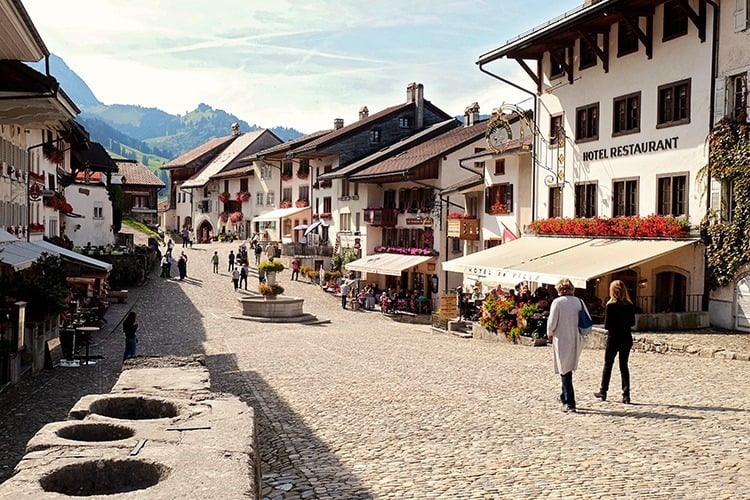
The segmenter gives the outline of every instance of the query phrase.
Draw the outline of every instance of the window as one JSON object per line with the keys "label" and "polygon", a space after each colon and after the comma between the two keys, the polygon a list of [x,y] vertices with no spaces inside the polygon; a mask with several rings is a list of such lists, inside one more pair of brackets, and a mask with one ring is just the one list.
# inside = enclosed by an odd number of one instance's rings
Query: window
{"label": "window", "polygon": [[52,191],[56,190],[56,177],[55,175],[50,173],[47,177],[48,177],[47,181],[47,189],[52,190]]}
{"label": "window", "polygon": [[272,178],[272,166],[267,164],[262,164],[260,168],[260,178],[263,180],[267,180]]}
{"label": "window", "polygon": [[[635,31],[631,28],[629,23],[625,21],[620,21],[618,24],[618,51],[617,53],[618,57],[633,53],[638,51],[638,37]],[[638,26],[637,18],[635,19],[629,20],[633,25]]]}
{"label": "window", "polygon": [[371,144],[380,143],[381,139],[381,131],[378,129],[371,129],[369,133],[369,141]]}
{"label": "window", "polygon": [[613,108],[613,136],[623,135],[640,131],[640,92],[615,98]]}
{"label": "window", "polygon": [[325,213],[330,213],[332,210],[332,200],[330,196],[323,198],[323,207],[322,212]]}
{"label": "window", "polygon": [[399,120],[399,127],[402,128],[410,128],[411,126],[411,119],[408,117],[400,117]]}
{"label": "window", "polygon": [[688,31],[688,17],[686,11],[678,4],[681,2],[674,0],[670,0],[663,4],[664,11],[663,12],[663,42],[680,36],[686,35]]}
{"label": "window", "polygon": [[690,122],[690,79],[661,86],[658,88],[658,119],[657,128],[660,126],[670,126],[684,124]]}
{"label": "window", "polygon": [[263,191],[259,191],[257,192],[256,193],[256,205],[263,205],[264,197],[264,193]]}
{"label": "window", "polygon": [[736,203],[735,196],[735,184],[734,180],[730,180],[711,178],[711,209],[717,211],[721,221],[730,223],[733,222]]}
{"label": "window", "polygon": [[496,158],[495,163],[494,175],[505,175],[505,159],[497,159]]}
{"label": "window", "polygon": [[638,182],[635,178],[630,180],[619,180],[613,182],[613,200],[612,217],[625,216],[631,216],[638,215]]}
{"label": "window", "polygon": [[384,190],[383,207],[385,208],[396,209],[396,191],[392,189]]}
{"label": "window", "polygon": [[229,180],[225,180],[223,183],[224,184],[224,188],[223,191],[225,192],[229,192]]}
{"label": "window", "polygon": [[346,179],[341,178],[341,198],[347,198],[347,200],[350,196],[350,189],[351,183]]}
{"label": "window", "polygon": [[478,172],[484,172],[485,166],[485,162],[481,161],[483,162],[474,162],[474,170]]}
{"label": "window", "polygon": [[[583,69],[595,66],[597,62],[597,55],[594,47],[591,46],[586,39],[582,37],[579,40],[579,69]],[[598,43],[598,35],[594,33],[589,35],[589,37]]]}
{"label": "window", "polygon": [[281,199],[283,201],[291,202],[292,200],[292,188],[290,187],[284,187],[286,188],[282,188],[282,192]]}
{"label": "window", "polygon": [[310,189],[308,185],[302,185],[304,186],[299,186],[299,194],[298,199],[301,200],[309,201],[310,196],[309,195],[309,189]]}
{"label": "window", "polygon": [[281,175],[283,177],[292,177],[293,175],[293,161],[289,160],[285,160],[282,162]]}
{"label": "window", "polygon": [[240,189],[238,189],[242,192],[246,192],[249,191],[249,179],[245,178],[241,178],[243,179],[240,179]]}
{"label": "window", "polygon": [[554,49],[550,51],[550,78],[557,78],[565,75],[566,48],[560,48]]}
{"label": "window", "polygon": [[550,147],[558,147],[563,145],[562,143],[564,139],[563,119],[563,115],[562,114],[558,115],[550,116],[550,131],[549,135]]}
{"label": "window", "polygon": [[586,217],[588,218],[597,216],[597,184],[594,182],[587,182],[585,183],[577,183],[575,186],[575,217]]}
{"label": "window", "polygon": [[351,214],[349,213],[341,213],[339,217],[340,217],[340,231],[351,231]]}
{"label": "window", "polygon": [[[203,187],[203,198],[208,198],[210,195],[210,190],[208,186],[209,185],[207,185]],[[178,192],[176,199],[177,197],[177,201],[179,202],[180,196]]]}
{"label": "window", "polygon": [[275,203],[275,195],[274,191],[269,191],[267,194],[267,199],[266,197],[267,205],[274,205]]}
{"label": "window", "polygon": [[562,188],[558,186],[553,186],[549,188],[548,199],[548,218],[562,217]]}
{"label": "window", "polygon": [[485,213],[492,215],[501,215],[513,213],[513,185],[508,183],[501,184],[495,184],[485,189]]}
{"label": "window", "polygon": [[672,176],[658,177],[658,182],[657,205],[658,215],[667,215],[678,216],[687,215],[687,175],[676,175]]}
{"label": "window", "polygon": [[734,31],[737,32],[744,31],[748,26],[748,21],[749,19],[748,15],[750,12],[750,3],[746,0],[736,0],[736,5],[734,13]]}
{"label": "window", "polygon": [[747,73],[744,73],[730,77],[729,86],[730,110],[729,108],[730,117],[739,121],[745,121],[747,118],[747,98],[748,94],[747,77]]}
{"label": "window", "polygon": [[93,213],[93,218],[96,219],[102,219],[104,218],[103,213],[103,207],[98,206],[94,206],[96,207],[93,207],[94,212]]}
{"label": "window", "polygon": [[598,139],[598,118],[599,104],[598,103],[576,109],[576,140],[581,141],[594,140]]}

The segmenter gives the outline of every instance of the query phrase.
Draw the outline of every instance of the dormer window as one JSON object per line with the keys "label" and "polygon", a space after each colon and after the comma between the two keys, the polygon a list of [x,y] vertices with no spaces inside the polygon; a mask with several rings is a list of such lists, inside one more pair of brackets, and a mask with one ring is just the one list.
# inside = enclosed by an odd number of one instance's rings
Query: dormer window
{"label": "dormer window", "polygon": [[407,117],[400,117],[399,120],[399,127],[402,128],[411,128],[412,124],[411,118]]}
{"label": "dormer window", "polygon": [[372,144],[376,144],[381,142],[381,131],[378,129],[371,129],[369,133],[369,142]]}

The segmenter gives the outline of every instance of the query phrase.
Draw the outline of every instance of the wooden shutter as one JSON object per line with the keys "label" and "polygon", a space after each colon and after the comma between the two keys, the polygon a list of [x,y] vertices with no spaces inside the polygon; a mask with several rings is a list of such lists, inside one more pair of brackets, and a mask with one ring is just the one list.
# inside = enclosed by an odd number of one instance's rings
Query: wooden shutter
{"label": "wooden shutter", "polygon": [[747,14],[748,0],[736,0],[736,8],[734,14],[734,31],[739,32],[745,30],[747,27]]}
{"label": "wooden shutter", "polygon": [[720,121],[725,116],[726,100],[726,80],[724,76],[720,76],[715,79],[714,108],[714,114],[713,121],[714,125]]}

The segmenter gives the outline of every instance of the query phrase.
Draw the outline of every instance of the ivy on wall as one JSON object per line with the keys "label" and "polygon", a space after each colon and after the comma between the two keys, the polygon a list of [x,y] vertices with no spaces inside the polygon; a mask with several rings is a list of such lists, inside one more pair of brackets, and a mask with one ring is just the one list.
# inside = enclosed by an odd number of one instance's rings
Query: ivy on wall
{"label": "ivy on wall", "polygon": [[[732,204],[726,207],[726,211],[714,206],[701,223],[701,233],[706,246],[707,265],[706,270],[708,287],[713,290],[731,284],[739,269],[744,265],[750,263],[750,127],[745,120],[738,121],[725,118],[715,125],[707,139],[709,147],[709,165],[702,170],[701,174],[705,177],[710,167],[711,177],[720,180],[731,190]],[[721,217],[722,212],[730,214],[728,218]]]}

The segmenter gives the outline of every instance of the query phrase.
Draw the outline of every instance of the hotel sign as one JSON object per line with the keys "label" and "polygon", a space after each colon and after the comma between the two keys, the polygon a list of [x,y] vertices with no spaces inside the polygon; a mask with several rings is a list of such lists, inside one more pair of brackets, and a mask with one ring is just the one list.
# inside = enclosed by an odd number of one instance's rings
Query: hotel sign
{"label": "hotel sign", "polygon": [[674,137],[658,140],[633,143],[605,148],[582,152],[582,158],[583,162],[608,159],[656,152],[677,149],[679,137]]}

